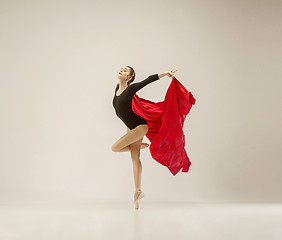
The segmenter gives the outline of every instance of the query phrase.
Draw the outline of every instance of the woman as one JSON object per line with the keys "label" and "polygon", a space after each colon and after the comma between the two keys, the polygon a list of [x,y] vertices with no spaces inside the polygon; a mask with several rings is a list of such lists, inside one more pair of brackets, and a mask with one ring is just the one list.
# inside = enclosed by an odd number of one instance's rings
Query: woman
{"label": "woman", "polygon": [[117,152],[121,152],[130,151],[133,164],[133,168],[135,187],[134,200],[135,208],[138,209],[139,207],[139,200],[144,197],[144,193],[141,190],[141,178],[142,166],[140,160],[140,150],[149,146],[150,145],[142,142],[144,136],[148,131],[149,127],[147,121],[143,118],[135,113],[132,109],[132,100],[136,92],[141,89],[148,84],[153,82],[165,76],[174,77],[174,75],[177,70],[163,73],[150,75],[149,77],[144,80],[140,82],[131,84],[135,78],[135,73],[134,69],[130,66],[122,67],[118,74],[119,82],[116,87],[114,96],[113,101],[113,105],[115,109],[117,116],[124,122],[127,127],[127,133],[112,145],[112,151]]}

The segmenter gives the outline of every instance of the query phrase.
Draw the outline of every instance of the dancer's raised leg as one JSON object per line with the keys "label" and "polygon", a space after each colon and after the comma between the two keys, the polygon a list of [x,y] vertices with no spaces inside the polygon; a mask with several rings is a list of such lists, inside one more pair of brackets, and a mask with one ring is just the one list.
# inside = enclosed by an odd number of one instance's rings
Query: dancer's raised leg
{"label": "dancer's raised leg", "polygon": [[146,124],[143,124],[139,125],[133,129],[128,131],[128,132],[112,145],[112,151],[116,152],[125,151],[129,149],[125,147],[127,147],[131,144],[141,139],[148,131],[148,125]]}

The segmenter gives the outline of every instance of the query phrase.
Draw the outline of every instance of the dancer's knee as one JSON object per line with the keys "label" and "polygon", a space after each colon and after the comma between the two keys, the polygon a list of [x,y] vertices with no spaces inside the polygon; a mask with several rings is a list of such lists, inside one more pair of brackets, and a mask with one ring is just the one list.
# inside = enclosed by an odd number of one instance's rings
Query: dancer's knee
{"label": "dancer's knee", "polygon": [[118,152],[119,149],[117,148],[115,144],[113,144],[111,148],[112,151],[114,152]]}

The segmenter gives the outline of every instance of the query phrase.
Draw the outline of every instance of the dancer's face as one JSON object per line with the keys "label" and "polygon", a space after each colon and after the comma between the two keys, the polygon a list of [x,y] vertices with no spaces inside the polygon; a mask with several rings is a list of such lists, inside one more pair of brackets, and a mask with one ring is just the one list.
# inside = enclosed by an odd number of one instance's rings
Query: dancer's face
{"label": "dancer's face", "polygon": [[129,80],[131,76],[130,75],[130,69],[128,67],[124,67],[122,68],[121,68],[118,74],[118,78],[123,81],[125,81]]}

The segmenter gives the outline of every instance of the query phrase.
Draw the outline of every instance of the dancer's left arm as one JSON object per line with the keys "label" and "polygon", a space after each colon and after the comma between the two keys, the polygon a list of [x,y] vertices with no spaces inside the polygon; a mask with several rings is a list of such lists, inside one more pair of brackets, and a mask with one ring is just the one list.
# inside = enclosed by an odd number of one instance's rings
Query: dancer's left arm
{"label": "dancer's left arm", "polygon": [[174,77],[176,71],[179,71],[177,70],[173,71],[173,69],[169,72],[167,72],[158,74],[159,78],[166,76],[173,77]]}
{"label": "dancer's left arm", "polygon": [[131,84],[131,89],[134,91],[132,92],[136,92],[148,84],[153,82],[165,76],[173,77],[175,73],[178,70],[173,71],[172,69],[170,72],[167,72],[156,74],[151,75],[144,80],[140,82]]}
{"label": "dancer's left arm", "polygon": [[165,73],[160,73],[158,74],[159,78],[161,78],[168,75],[169,72],[163,72]]}
{"label": "dancer's left arm", "polygon": [[159,79],[159,78],[158,74],[154,74],[152,75],[151,75],[144,80],[140,82],[134,83],[131,84],[131,89],[134,91],[132,92],[136,92],[148,84],[153,82]]}

